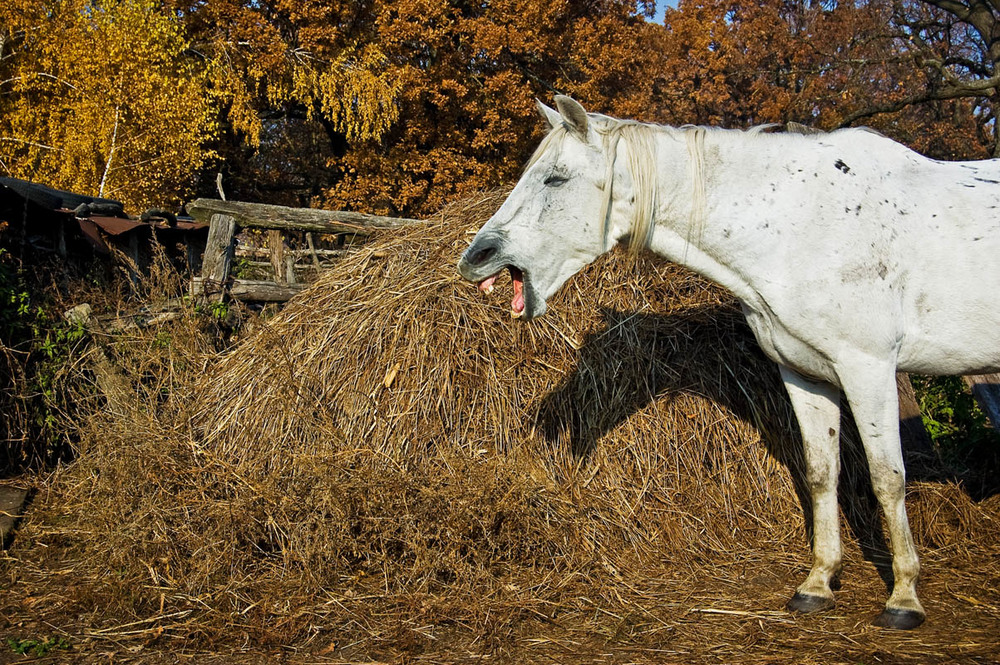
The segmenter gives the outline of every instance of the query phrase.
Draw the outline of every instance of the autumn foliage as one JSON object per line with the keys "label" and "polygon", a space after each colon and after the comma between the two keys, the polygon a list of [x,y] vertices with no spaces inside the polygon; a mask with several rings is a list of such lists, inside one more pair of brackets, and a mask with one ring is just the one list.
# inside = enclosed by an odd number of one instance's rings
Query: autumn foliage
{"label": "autumn foliage", "polygon": [[175,205],[197,193],[213,194],[218,171],[231,198],[410,215],[428,215],[449,200],[509,182],[517,174],[540,131],[532,104],[556,93],[573,94],[593,110],[657,122],[718,124],[733,127],[788,120],[829,129],[846,124],[867,124],[938,158],[980,158],[995,151],[993,42],[984,38],[997,19],[989,4],[978,2],[763,0],[754,4],[723,0],[686,0],[667,10],[663,25],[650,21],[656,3],[646,0],[499,0],[9,0],[0,5],[0,173],[123,200],[133,212],[150,205]]}

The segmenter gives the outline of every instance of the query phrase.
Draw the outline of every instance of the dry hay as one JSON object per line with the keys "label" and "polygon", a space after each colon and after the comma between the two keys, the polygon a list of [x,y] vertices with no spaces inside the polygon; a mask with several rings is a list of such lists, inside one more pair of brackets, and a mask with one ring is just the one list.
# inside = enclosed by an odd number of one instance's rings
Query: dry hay
{"label": "dry hay", "polygon": [[[409,230],[346,261],[215,366],[198,388],[194,420],[203,448],[251,475],[323,478],[316,467],[364,465],[388,474],[411,474],[417,469],[458,464],[499,468],[571,503],[571,511],[591,514],[580,543],[587,551],[662,555],[694,548],[730,551],[756,541],[755,529],[789,531],[798,525],[785,518],[799,509],[784,469],[760,444],[758,425],[773,429],[772,451],[789,460],[788,418],[783,400],[775,398],[775,369],[760,356],[725,293],[668,264],[616,254],[585,271],[552,304],[552,314],[531,326],[509,321],[504,297],[487,298],[456,275],[455,259],[498,200],[488,197],[447,213],[443,222]],[[335,493],[340,480],[320,485],[318,498]]]}
{"label": "dry hay", "polygon": [[[829,648],[853,661],[890,651],[925,656],[992,653],[981,637],[1000,628],[996,595],[1000,573],[982,565],[998,552],[997,500],[975,505],[955,484],[917,483],[909,502],[917,539],[935,570],[924,594],[933,622],[959,616],[969,629],[959,649],[910,637],[872,638],[857,623],[876,611],[886,592],[856,546],[879,554],[870,498],[850,473],[842,493],[848,523],[860,538],[847,548],[854,571],[836,617],[796,619],[777,610],[807,567],[802,511],[795,489],[799,455],[788,407],[773,366],[760,354],[729,295],[663,261],[613,253],[579,275],[552,301],[547,316],[528,325],[508,320],[505,296],[485,297],[455,274],[457,256],[500,199],[486,196],[445,210],[439,219],[375,243],[345,261],[224,354],[211,353],[193,319],[175,324],[169,340],[136,337],[115,347],[139,389],[138,407],[130,414],[98,414],[88,425],[80,461],[51,481],[25,539],[66,553],[54,566],[71,567],[84,581],[33,600],[33,613],[69,611],[88,627],[78,631],[94,641],[205,639],[233,644],[288,644],[346,660],[376,656],[444,662],[490,653],[520,662],[542,656],[588,663],[583,654],[618,653],[643,663],[671,654],[680,659],[809,662],[800,649],[845,633]],[[933,597],[978,598],[965,614]],[[29,566],[7,572],[15,582],[45,577]],[[847,471],[865,473],[848,445]],[[23,544],[22,561],[44,552]],[[816,662],[838,662],[818,651]]]}

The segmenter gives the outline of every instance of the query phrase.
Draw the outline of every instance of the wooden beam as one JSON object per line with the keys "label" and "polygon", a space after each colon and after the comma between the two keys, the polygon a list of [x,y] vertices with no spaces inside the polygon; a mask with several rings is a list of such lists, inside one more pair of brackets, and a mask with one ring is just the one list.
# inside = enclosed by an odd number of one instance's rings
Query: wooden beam
{"label": "wooden beam", "polygon": [[[306,285],[301,283],[291,284],[280,284],[270,281],[265,281],[234,279],[227,284],[226,292],[229,296],[243,301],[266,302],[284,302],[289,300],[304,289]],[[203,288],[203,278],[197,277],[192,280],[192,292],[200,292]]]}
{"label": "wooden beam", "polygon": [[354,212],[333,211],[305,208],[293,208],[282,206],[200,198],[186,205],[187,213],[203,223],[217,213],[233,217],[239,226],[247,227],[296,231],[308,231],[329,234],[343,234],[370,235],[377,230],[394,229],[414,224],[424,223],[424,220],[385,217]]}
{"label": "wooden beam", "polygon": [[988,374],[963,376],[964,381],[987,416],[994,429],[1000,431],[1000,372]]}

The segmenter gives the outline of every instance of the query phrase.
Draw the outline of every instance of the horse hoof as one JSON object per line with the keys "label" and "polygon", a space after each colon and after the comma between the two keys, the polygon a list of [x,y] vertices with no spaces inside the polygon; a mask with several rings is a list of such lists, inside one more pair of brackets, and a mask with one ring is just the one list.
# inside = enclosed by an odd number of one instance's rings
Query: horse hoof
{"label": "horse hoof", "polygon": [[916,628],[924,622],[926,616],[921,612],[911,610],[890,608],[886,608],[883,612],[874,619],[873,624],[879,627],[900,630],[910,630]]}
{"label": "horse hoof", "polygon": [[786,603],[786,610],[801,613],[812,613],[832,609],[835,604],[834,600],[831,598],[796,592],[792,598]]}

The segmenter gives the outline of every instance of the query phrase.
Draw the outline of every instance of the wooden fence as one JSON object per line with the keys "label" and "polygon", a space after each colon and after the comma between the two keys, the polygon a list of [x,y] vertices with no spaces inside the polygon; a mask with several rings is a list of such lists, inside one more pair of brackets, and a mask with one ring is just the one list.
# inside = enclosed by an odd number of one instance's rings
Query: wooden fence
{"label": "wooden fence", "polygon": [[[211,302],[218,302],[227,296],[246,301],[281,302],[288,300],[304,287],[295,274],[296,260],[305,257],[311,258],[314,267],[319,268],[321,258],[341,256],[343,250],[316,249],[313,234],[346,236],[351,238],[366,237],[381,230],[389,230],[424,222],[414,219],[385,217],[352,212],[320,210],[208,199],[198,199],[187,206],[188,213],[197,220],[209,223],[209,232],[200,275],[192,278],[190,292],[193,297],[202,297]],[[236,247],[236,235],[242,227],[267,230],[267,251],[273,280],[252,280],[231,277],[231,273]],[[285,242],[284,232],[304,233],[309,249],[289,250]],[[261,250],[250,254],[259,255]]]}

